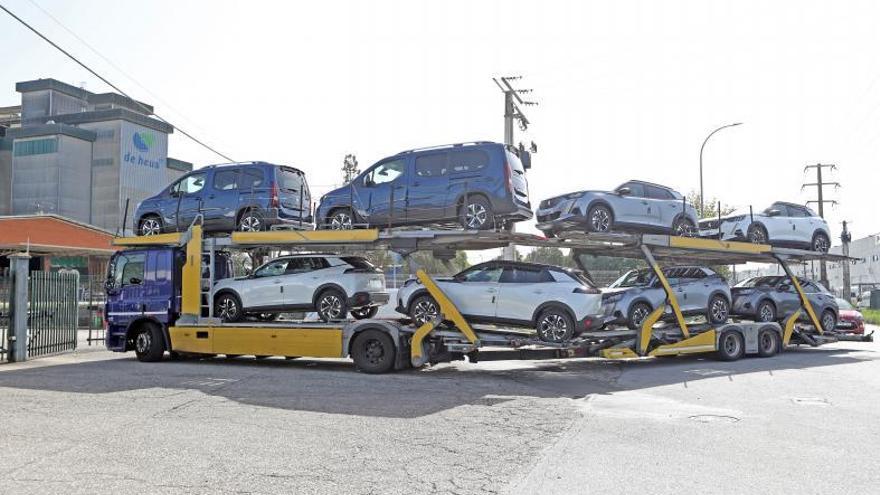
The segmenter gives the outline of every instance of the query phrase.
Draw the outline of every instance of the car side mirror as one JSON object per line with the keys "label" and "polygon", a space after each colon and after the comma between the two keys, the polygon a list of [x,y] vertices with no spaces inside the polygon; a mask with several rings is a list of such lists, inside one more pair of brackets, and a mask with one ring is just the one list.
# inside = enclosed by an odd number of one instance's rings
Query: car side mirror
{"label": "car side mirror", "polygon": [[779,216],[781,215],[781,211],[777,209],[772,209],[767,211],[767,215],[771,217]]}
{"label": "car side mirror", "polygon": [[631,195],[632,191],[629,187],[624,187],[617,190],[618,195],[622,196]]}
{"label": "car side mirror", "polygon": [[787,292],[790,288],[791,286],[787,284],[782,284],[777,287],[777,291],[780,292]]}
{"label": "car side mirror", "polygon": [[246,275],[244,276],[250,277],[254,274],[253,273],[251,269],[245,269],[244,274]]}

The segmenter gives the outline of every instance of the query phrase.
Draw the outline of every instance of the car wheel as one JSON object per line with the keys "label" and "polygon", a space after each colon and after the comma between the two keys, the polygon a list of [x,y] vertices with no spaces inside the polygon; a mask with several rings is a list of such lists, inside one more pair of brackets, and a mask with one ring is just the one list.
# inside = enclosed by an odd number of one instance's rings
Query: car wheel
{"label": "car wheel", "polygon": [[768,235],[764,227],[759,225],[753,225],[748,228],[747,237],[748,241],[755,244],[767,244],[769,240]]}
{"label": "car wheel", "polygon": [[435,320],[440,314],[439,306],[432,296],[428,295],[422,295],[415,299],[410,306],[410,316],[417,326],[421,326],[428,322]]}
{"label": "car wheel", "polygon": [[570,340],[574,334],[574,322],[569,313],[561,308],[552,307],[543,311],[537,318],[536,330],[540,339],[545,342],[560,343]]}
{"label": "car wheel", "polygon": [[828,236],[823,233],[819,232],[814,235],[811,246],[813,251],[823,253],[827,253],[830,247],[830,242]]}
{"label": "car wheel", "polygon": [[495,223],[491,205],[488,200],[481,196],[474,196],[467,199],[466,203],[460,208],[460,225],[466,230],[485,230],[493,228]]}
{"label": "car wheel", "polygon": [[770,357],[778,353],[781,348],[781,340],[778,332],[770,327],[759,331],[758,338],[758,355],[761,357]]}
{"label": "car wheel", "polygon": [[331,230],[349,230],[353,229],[354,221],[352,211],[347,208],[339,208],[331,211],[326,220],[327,227]]}
{"label": "car wheel", "polygon": [[240,299],[234,294],[228,293],[224,293],[216,297],[214,307],[215,316],[226,322],[235,322],[240,321],[243,316],[243,309]]}
{"label": "car wheel", "polygon": [[690,237],[694,236],[696,231],[696,227],[694,223],[689,219],[684,217],[679,217],[674,223],[672,227],[673,233],[674,235],[682,237]]}
{"label": "car wheel", "polygon": [[612,230],[613,226],[613,215],[611,211],[607,206],[601,205],[595,205],[588,212],[587,219],[588,221],[587,230],[591,232],[608,232]]}
{"label": "car wheel", "polygon": [[256,210],[248,210],[242,214],[239,220],[237,230],[244,232],[257,232],[265,230],[265,223],[261,214]]}
{"label": "car wheel", "polygon": [[148,236],[157,235],[162,232],[162,223],[160,217],[153,215],[148,215],[141,220],[138,227],[139,234],[142,236]]}
{"label": "car wheel", "polygon": [[635,330],[639,329],[646,318],[650,315],[652,308],[646,303],[640,302],[633,305],[630,309],[627,320],[627,325],[630,329]]}
{"label": "car wheel", "polygon": [[258,321],[263,322],[270,322],[274,321],[280,316],[276,313],[260,313],[255,315],[255,317]]}
{"label": "car wheel", "polygon": [[726,322],[728,318],[730,306],[726,298],[720,295],[715,295],[710,299],[707,316],[708,322],[712,324],[720,324]]}
{"label": "car wheel", "polygon": [[733,330],[730,330],[723,332],[719,338],[716,354],[718,358],[723,361],[734,361],[740,359],[744,353],[744,339],[740,332]]}
{"label": "car wheel", "polygon": [[822,326],[823,331],[827,332],[831,332],[835,330],[836,326],[836,321],[837,319],[833,311],[829,310],[825,310],[822,314],[820,322]]}
{"label": "car wheel", "polygon": [[347,312],[345,296],[342,292],[336,289],[327,289],[322,292],[317,299],[316,308],[318,315],[323,321],[340,320],[344,318]]}
{"label": "car wheel", "polygon": [[161,360],[164,354],[163,337],[160,329],[157,325],[150,324],[146,324],[141,326],[134,338],[134,345],[137,359],[142,362],[156,362]]}
{"label": "car wheel", "polygon": [[368,329],[356,335],[350,349],[350,354],[357,368],[366,373],[375,374],[388,372],[393,368],[396,358],[396,350],[392,338],[384,331],[373,329]]}
{"label": "car wheel", "polygon": [[378,306],[370,306],[351,311],[350,314],[357,320],[367,319],[375,317],[379,310]]}
{"label": "car wheel", "polygon": [[773,322],[777,320],[776,313],[776,309],[773,303],[769,301],[765,300],[758,305],[756,313],[756,317],[757,321],[762,322]]}

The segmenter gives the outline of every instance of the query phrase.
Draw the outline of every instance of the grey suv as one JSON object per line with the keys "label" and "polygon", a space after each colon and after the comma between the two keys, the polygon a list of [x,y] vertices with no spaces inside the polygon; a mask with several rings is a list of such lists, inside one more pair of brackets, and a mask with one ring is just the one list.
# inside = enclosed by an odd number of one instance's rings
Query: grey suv
{"label": "grey suv", "polygon": [[[684,315],[704,315],[710,323],[717,324],[725,322],[728,318],[730,310],[731,292],[725,279],[709,268],[697,266],[664,267],[663,272],[674,292],[680,307]],[[645,268],[629,271],[603,291],[603,312],[605,324],[625,324],[632,329],[637,329],[649,314],[668,298],[659,280],[651,269]],[[671,308],[667,308],[667,317],[671,315]]]}
{"label": "grey suv", "polygon": [[[795,289],[786,276],[762,276],[748,279],[738,284],[731,289],[733,297],[732,314],[764,322],[783,321],[803,306]],[[836,326],[839,310],[835,297],[820,285],[811,281],[798,278],[799,283],[806,294],[825,331],[833,331]],[[805,310],[800,317],[800,321],[810,321]]]}
{"label": "grey suv", "polygon": [[613,191],[580,191],[542,201],[537,211],[537,228],[550,238],[563,231],[609,232],[615,230],[635,230],[643,232],[671,233],[675,235],[690,235],[696,233],[698,219],[696,209],[686,202],[682,195],[669,187],[642,181],[632,180],[621,185]]}

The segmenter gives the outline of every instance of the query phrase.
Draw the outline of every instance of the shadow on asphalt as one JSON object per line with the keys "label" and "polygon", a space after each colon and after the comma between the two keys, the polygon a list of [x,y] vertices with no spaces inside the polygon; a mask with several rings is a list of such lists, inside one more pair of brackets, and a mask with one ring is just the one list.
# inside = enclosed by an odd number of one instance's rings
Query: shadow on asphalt
{"label": "shadow on asphalt", "polygon": [[161,389],[198,391],[247,405],[335,414],[404,418],[414,418],[466,405],[491,406],[514,397],[554,398],[581,398],[591,395],[677,384],[687,387],[690,382],[723,376],[731,380],[748,373],[770,373],[853,363],[880,358],[859,353],[872,349],[855,344],[847,348],[793,348],[773,358],[748,357],[736,362],[723,362],[703,357],[686,357],[621,361],[586,359],[445,364],[421,370],[412,370],[383,375],[369,375],[357,372],[351,362],[334,360],[232,359],[218,358],[194,361],[164,361],[160,363],[139,363],[131,354],[118,358],[0,372],[0,387],[85,394],[103,394]]}

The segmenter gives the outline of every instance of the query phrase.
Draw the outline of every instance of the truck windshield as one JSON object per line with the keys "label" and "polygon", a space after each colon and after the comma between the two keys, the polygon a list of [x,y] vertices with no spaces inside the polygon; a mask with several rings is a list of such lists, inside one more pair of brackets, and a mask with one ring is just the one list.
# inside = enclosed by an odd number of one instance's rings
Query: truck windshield
{"label": "truck windshield", "polygon": [[134,285],[142,283],[144,276],[144,268],[146,255],[142,253],[133,253],[117,255],[110,264],[108,272],[108,282],[111,287],[117,289],[127,285]]}

